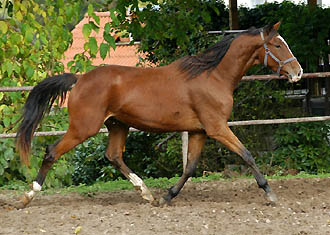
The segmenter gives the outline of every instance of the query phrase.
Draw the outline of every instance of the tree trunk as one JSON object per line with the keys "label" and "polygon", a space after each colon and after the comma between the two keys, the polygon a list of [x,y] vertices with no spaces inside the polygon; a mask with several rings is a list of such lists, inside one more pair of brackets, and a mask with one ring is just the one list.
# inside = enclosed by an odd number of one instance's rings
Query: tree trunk
{"label": "tree trunk", "polygon": [[229,0],[229,22],[230,30],[232,30],[239,29],[238,16],[237,4],[237,0]]}

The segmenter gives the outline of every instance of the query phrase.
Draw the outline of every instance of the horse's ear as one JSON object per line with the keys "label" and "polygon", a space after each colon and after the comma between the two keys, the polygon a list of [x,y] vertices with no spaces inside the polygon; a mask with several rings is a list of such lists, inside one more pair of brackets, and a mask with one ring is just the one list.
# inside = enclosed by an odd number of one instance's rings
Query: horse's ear
{"label": "horse's ear", "polygon": [[264,31],[268,34],[264,41],[266,43],[268,43],[274,36],[275,35],[276,35],[281,23],[282,22],[279,22],[273,25],[269,25],[265,27],[264,26]]}
{"label": "horse's ear", "polygon": [[277,23],[273,25],[273,30],[274,28],[277,32],[281,24],[280,20],[278,23],[277,21]]}
{"label": "horse's ear", "polygon": [[264,27],[263,30],[265,32],[268,34],[269,34],[273,31],[278,31],[279,28],[281,24],[280,20],[279,22],[278,22],[275,24],[271,24]]}

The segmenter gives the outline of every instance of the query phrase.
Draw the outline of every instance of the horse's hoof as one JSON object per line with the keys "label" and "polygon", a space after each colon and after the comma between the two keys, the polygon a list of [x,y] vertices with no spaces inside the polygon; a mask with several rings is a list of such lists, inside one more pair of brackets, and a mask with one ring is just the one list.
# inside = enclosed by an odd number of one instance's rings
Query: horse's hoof
{"label": "horse's hoof", "polygon": [[156,200],[150,202],[152,206],[156,207],[160,207],[160,203]]}
{"label": "horse's hoof", "polygon": [[150,202],[151,202],[155,201],[151,193],[149,192],[147,193],[143,192],[145,193],[141,193],[142,198]]}
{"label": "horse's hoof", "polygon": [[271,203],[276,203],[278,199],[277,198],[276,194],[272,191],[268,192],[265,194],[266,199]]}
{"label": "horse's hoof", "polygon": [[24,209],[32,200],[26,193],[25,194],[18,198],[17,202],[16,202],[12,205],[17,209]]}
{"label": "horse's hoof", "polygon": [[170,205],[170,201],[165,199],[162,197],[161,197],[159,201],[159,206],[162,207]]}
{"label": "horse's hoof", "polygon": [[24,209],[25,208],[27,204],[26,204],[20,200],[17,201],[13,203],[12,204],[13,207],[19,210],[20,209]]}

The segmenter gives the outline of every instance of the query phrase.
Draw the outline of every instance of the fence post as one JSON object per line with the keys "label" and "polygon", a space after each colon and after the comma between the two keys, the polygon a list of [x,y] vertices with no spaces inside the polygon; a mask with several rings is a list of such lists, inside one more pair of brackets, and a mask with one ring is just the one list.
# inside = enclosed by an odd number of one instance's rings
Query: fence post
{"label": "fence post", "polygon": [[229,24],[230,30],[235,30],[239,29],[238,15],[237,4],[237,0],[229,0]]}
{"label": "fence post", "polygon": [[[328,77],[326,77],[325,80],[325,115],[330,115],[330,105],[329,101],[330,83],[330,78]],[[325,58],[324,67],[324,71],[322,72],[329,72],[330,70],[330,54],[328,54],[326,60]],[[327,42],[328,46],[330,46],[330,39],[328,39]]]}
{"label": "fence post", "polygon": [[188,132],[182,132],[181,136],[182,140],[182,148],[183,164],[183,172],[185,172],[187,163],[188,151]]}

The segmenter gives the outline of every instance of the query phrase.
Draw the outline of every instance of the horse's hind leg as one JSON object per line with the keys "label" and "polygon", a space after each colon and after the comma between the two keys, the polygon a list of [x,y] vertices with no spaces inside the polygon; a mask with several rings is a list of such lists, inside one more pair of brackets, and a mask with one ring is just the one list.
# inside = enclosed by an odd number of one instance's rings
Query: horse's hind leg
{"label": "horse's hind leg", "polygon": [[[211,133],[206,133],[211,137],[221,142],[222,143],[232,151],[236,153],[241,156],[241,157],[245,162],[251,169],[253,174],[254,175],[257,182],[258,186],[264,190],[266,194],[266,196],[271,202],[275,202],[277,200],[276,196],[273,192],[264,176],[261,174],[259,169],[256,164],[254,159],[250,152],[249,152],[239,140],[233,133],[230,129],[227,124],[223,124],[221,128],[215,128],[211,129]],[[214,130],[219,130],[215,132]]]}
{"label": "horse's hind leg", "polygon": [[187,180],[192,176],[195,171],[200,155],[206,139],[206,136],[204,132],[202,133],[189,133],[188,144],[188,155],[187,164],[183,174],[177,183],[168,190],[168,194],[164,196],[164,197],[160,199],[160,205],[162,205],[171,201],[171,199],[178,195],[178,194],[184,185]]}
{"label": "horse's hind leg", "polygon": [[106,151],[106,155],[109,160],[115,167],[119,169],[122,174],[133,184],[136,189],[141,190],[141,197],[153,203],[154,199],[151,193],[141,178],[140,178],[130,169],[126,165],[123,160],[123,152],[129,128],[124,124],[118,121],[114,120],[110,118],[110,119],[106,120],[105,124],[109,131],[109,141],[108,146]]}
{"label": "horse's hind leg", "polygon": [[101,126],[101,121],[98,126],[94,119],[94,127],[86,128],[82,128],[83,124],[82,126],[77,119],[72,125],[70,122],[70,126],[65,135],[56,143],[47,147],[45,156],[43,160],[42,165],[34,182],[33,181],[32,189],[29,193],[25,193],[25,194],[21,199],[24,208],[28,203],[30,203],[34,197],[36,192],[40,191],[45,179],[47,174],[51,167],[62,155],[81,143],[89,137],[95,135],[99,130]]}

